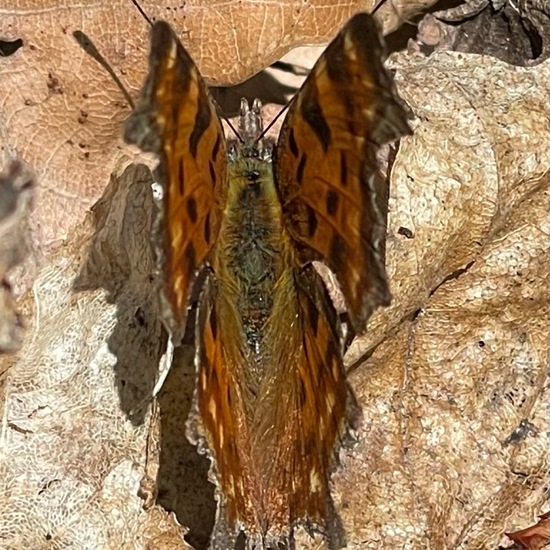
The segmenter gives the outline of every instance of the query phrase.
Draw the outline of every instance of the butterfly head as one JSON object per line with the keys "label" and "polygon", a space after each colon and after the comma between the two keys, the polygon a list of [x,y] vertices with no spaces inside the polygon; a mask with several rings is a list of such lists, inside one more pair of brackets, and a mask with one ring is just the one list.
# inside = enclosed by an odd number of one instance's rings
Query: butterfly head
{"label": "butterfly head", "polygon": [[253,103],[251,108],[246,98],[241,98],[241,105],[239,125],[239,133],[243,141],[244,147],[254,147],[258,142],[263,130],[263,122],[261,114],[262,105],[260,100],[256,98]]}
{"label": "butterfly head", "polygon": [[263,139],[264,131],[263,133],[262,105],[260,99],[255,99],[251,107],[246,98],[242,98],[239,122],[238,127],[238,141],[232,143],[229,152],[229,157],[230,161],[234,161],[238,158],[248,158],[257,159],[263,161],[271,161],[272,153],[272,144]]}

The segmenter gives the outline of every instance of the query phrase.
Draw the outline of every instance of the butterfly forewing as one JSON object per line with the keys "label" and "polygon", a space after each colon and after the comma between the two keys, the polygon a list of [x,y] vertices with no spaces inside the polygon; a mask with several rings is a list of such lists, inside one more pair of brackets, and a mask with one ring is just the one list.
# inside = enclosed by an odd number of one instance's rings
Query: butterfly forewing
{"label": "butterfly forewing", "polygon": [[217,237],[226,196],[227,152],[222,126],[205,84],[194,63],[167,23],[160,21],[153,25],[152,30],[149,76],[143,89],[139,105],[126,124],[125,136],[127,141],[138,144],[143,150],[158,153],[160,161],[156,174],[163,188],[163,211],[159,226],[161,245],[159,253],[164,284],[164,296],[167,310],[165,319],[177,343],[184,331],[190,294],[198,269],[204,262]]}
{"label": "butterfly forewing", "polygon": [[380,145],[410,132],[405,109],[397,96],[391,79],[383,66],[383,48],[375,20],[367,14],[359,14],[352,18],[320,58],[293,101],[279,137],[275,175],[288,229],[294,239],[302,261],[323,260],[336,275],[345,297],[351,322],[356,330],[363,331],[367,318],[378,305],[388,304],[390,298],[384,264],[384,248],[386,225],[388,188],[377,167],[376,153]]}

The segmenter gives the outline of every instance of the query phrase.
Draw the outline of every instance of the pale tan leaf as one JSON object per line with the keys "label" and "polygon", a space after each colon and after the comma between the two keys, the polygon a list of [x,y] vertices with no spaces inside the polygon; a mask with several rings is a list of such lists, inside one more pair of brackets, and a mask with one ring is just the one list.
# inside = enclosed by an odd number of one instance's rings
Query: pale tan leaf
{"label": "pale tan leaf", "polygon": [[[149,396],[155,379],[162,344],[154,291],[150,276],[153,263],[149,244],[152,204],[148,172],[130,168],[122,178],[114,178],[105,196],[68,244],[57,252],[35,282],[33,293],[25,297],[21,306],[28,312],[29,324],[23,350],[16,361],[3,360],[1,394],[3,428],[0,444],[1,513],[0,526],[0,546],[7,548],[71,547],[76,548],[143,548],[140,537],[158,539],[160,527],[165,536],[175,529],[173,519],[164,519],[166,512],[153,509],[145,513],[138,490],[146,469],[146,449],[149,420],[139,413],[130,418],[129,413],[141,399]],[[178,526],[180,543],[184,532]]]}

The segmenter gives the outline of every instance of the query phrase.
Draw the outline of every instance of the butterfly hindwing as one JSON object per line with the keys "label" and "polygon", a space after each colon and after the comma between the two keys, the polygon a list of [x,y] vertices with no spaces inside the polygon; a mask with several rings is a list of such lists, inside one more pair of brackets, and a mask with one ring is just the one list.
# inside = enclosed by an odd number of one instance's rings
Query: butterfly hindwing
{"label": "butterfly hindwing", "polygon": [[224,516],[223,524],[228,526],[226,535],[229,539],[234,534],[236,522],[247,526],[256,525],[256,507],[251,504],[259,502],[256,496],[257,484],[252,483],[249,461],[250,453],[249,429],[246,420],[243,385],[243,379],[239,375],[246,364],[246,359],[242,354],[230,352],[241,339],[234,337],[233,332],[238,325],[235,319],[231,327],[226,327],[227,315],[220,316],[220,310],[224,311],[223,302],[215,276],[210,275],[206,281],[199,305],[196,329],[196,358],[198,375],[196,394],[196,408],[200,418],[198,426],[192,426],[206,441],[210,454],[215,460],[214,464],[219,484],[220,491],[218,495]]}
{"label": "butterfly hindwing", "polygon": [[[262,471],[266,472],[264,484],[265,523],[268,527],[268,539],[275,543],[282,535],[287,535],[298,522],[318,528],[330,539],[338,539],[340,534],[336,532],[330,490],[330,476],[335,460],[335,453],[346,426],[346,408],[349,389],[346,379],[341,350],[339,321],[323,283],[312,265],[294,268],[293,299],[282,308],[275,307],[273,318],[266,328],[266,336],[275,351],[272,360],[277,367],[266,377],[262,389],[262,398],[266,407],[272,413],[254,431],[253,447],[265,448],[266,458]],[[284,318],[286,327],[290,327],[293,317],[297,326],[295,330],[281,331],[278,326]],[[276,443],[270,451],[269,442],[271,432]],[[276,397],[269,388],[278,387]]]}
{"label": "butterfly hindwing", "polygon": [[390,298],[384,263],[384,250],[387,210],[388,185],[378,172],[376,154],[380,145],[410,132],[405,109],[398,98],[391,79],[383,65],[383,48],[376,22],[367,14],[358,14],[352,18],[323,53],[293,101],[282,128],[276,151],[275,175],[288,229],[304,263],[314,260],[324,261],[336,275],[347,303],[349,316],[355,330],[363,331],[366,320],[378,305],[388,305]]}
{"label": "butterfly hindwing", "polygon": [[226,144],[221,123],[209,95],[206,85],[193,61],[167,23],[159,20],[152,27],[148,78],[143,88],[139,105],[126,123],[125,137],[128,142],[137,144],[144,150],[158,154],[160,160],[156,175],[163,188],[162,216],[158,224],[159,250],[164,292],[165,318],[176,342],[182,337],[187,317],[187,309],[194,280],[217,238],[227,191],[227,159]]}

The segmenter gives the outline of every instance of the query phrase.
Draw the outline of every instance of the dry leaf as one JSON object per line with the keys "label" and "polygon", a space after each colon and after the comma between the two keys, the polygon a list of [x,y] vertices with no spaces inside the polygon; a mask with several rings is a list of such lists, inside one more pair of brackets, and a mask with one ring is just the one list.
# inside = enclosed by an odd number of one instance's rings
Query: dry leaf
{"label": "dry leaf", "polygon": [[550,543],[550,512],[548,512],[539,516],[539,520],[536,524],[524,529],[506,534],[511,540],[528,550],[539,550]]}
{"label": "dry leaf", "polygon": [[[152,207],[149,172],[142,167],[128,169],[122,177],[113,179],[104,197],[69,243],[54,254],[34,285],[34,294],[27,296],[22,305],[29,311],[32,299],[35,316],[26,337],[26,344],[16,363],[6,372],[2,392],[4,427],[1,444],[0,473],[2,488],[0,499],[0,546],[7,548],[37,548],[62,546],[76,548],[127,548],[133,540],[137,549],[144,546],[138,541],[160,537],[156,523],[167,533],[166,513],[155,509],[144,512],[138,490],[146,469],[146,453],[149,425],[140,414],[130,418],[129,411],[151,392],[163,342],[156,312],[156,300],[150,275],[153,265],[149,242]],[[184,532],[178,527],[180,544]]]}
{"label": "dry leaf", "polygon": [[[414,136],[403,140],[392,173],[388,259],[393,305],[373,317],[368,333],[353,344],[348,359],[353,366],[352,381],[364,411],[357,448],[341,454],[342,466],[334,476],[336,503],[348,535],[349,548],[446,548],[450,549],[493,548],[504,542],[505,525],[524,523],[547,502],[548,442],[548,283],[550,138],[548,134],[550,62],[531,68],[515,68],[485,56],[439,52],[428,59],[400,55],[394,61],[400,90],[417,116]],[[152,201],[145,170],[130,168],[120,180],[115,177],[93,214],[52,258],[23,302],[30,328],[22,351],[5,376],[2,395],[4,426],[0,448],[0,546],[11,548],[57,546],[100,549],[182,547],[184,529],[157,506],[144,511],[138,493],[158,469],[159,502],[189,529],[194,548],[203,548],[213,516],[212,497],[207,488],[207,464],[186,442],[181,432],[194,382],[191,346],[185,346],[160,398],[160,442],[150,441],[159,428],[150,414],[128,415],[151,392],[164,342],[157,320],[149,237]],[[9,363],[0,359],[0,372]]]}
{"label": "dry leaf", "polygon": [[523,66],[540,63],[550,56],[550,4],[545,0],[537,0],[516,4],[499,0],[470,0],[455,7],[425,16],[418,26],[417,41],[409,41],[409,51],[414,52],[428,52],[434,49],[446,49],[494,56],[509,63]]}

